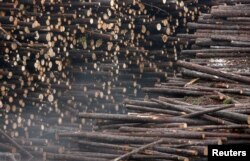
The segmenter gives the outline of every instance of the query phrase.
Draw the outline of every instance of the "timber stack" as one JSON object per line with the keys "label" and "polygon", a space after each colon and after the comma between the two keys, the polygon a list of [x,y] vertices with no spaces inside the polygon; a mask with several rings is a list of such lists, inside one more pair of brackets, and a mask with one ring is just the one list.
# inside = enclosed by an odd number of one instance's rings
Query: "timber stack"
{"label": "timber stack", "polygon": [[[75,159],[84,156],[88,159],[99,160],[111,160],[115,161],[122,160],[185,160],[196,161],[207,160],[208,150],[208,145],[235,144],[250,144],[249,140],[250,134],[250,117],[249,98],[250,90],[249,63],[241,61],[247,61],[248,47],[247,45],[249,40],[247,36],[248,29],[247,22],[241,22],[248,19],[248,5],[236,4],[241,1],[231,1],[225,6],[226,1],[219,1],[215,1],[210,14],[201,14],[198,19],[198,23],[188,23],[188,29],[194,30],[194,34],[177,34],[178,43],[188,43],[193,47],[189,50],[182,50],[180,54],[181,58],[186,59],[186,61],[178,60],[175,65],[180,68],[180,73],[177,73],[175,77],[170,77],[166,80],[155,84],[155,87],[143,87],[142,90],[148,94],[148,97],[137,99],[125,99],[124,104],[128,110],[128,114],[119,114],[95,113],[83,112],[78,115],[81,118],[96,120],[96,125],[93,132],[84,131],[80,131],[61,133],[57,135],[59,140],[71,140],[71,144],[82,153],[75,153]],[[69,154],[62,155],[48,154],[47,158],[70,158]],[[244,6],[240,13],[233,13],[238,9]],[[201,54],[208,56],[201,57]]]}
{"label": "timber stack", "polygon": [[[238,18],[228,16],[224,12],[239,7],[240,0],[229,1],[228,6],[214,6],[228,1],[222,0],[199,2],[192,0],[185,1],[177,0],[129,0],[125,1],[115,0],[0,0],[0,71],[0,80],[1,90],[0,105],[1,111],[0,150],[4,152],[0,156],[12,161],[22,158],[49,161],[59,160],[63,161],[68,160],[100,161],[113,160],[206,160],[207,150],[208,145],[249,143],[249,126],[250,122],[249,113],[249,78],[246,72],[225,73],[214,69],[215,66],[205,67],[195,61],[205,61],[197,58],[196,50],[212,50],[224,47],[231,51],[226,54],[242,51],[242,55],[247,54],[247,29],[233,28],[242,34],[242,39],[230,41],[222,36],[224,45],[211,44],[221,39],[210,37],[211,45],[199,46],[196,35],[200,29],[192,27],[192,23],[186,23],[196,20],[200,11],[205,12],[212,6],[211,14],[203,14],[197,19],[206,26],[217,21],[228,24],[232,21],[238,22],[242,26],[241,19],[248,19],[247,7],[239,13]],[[175,74],[172,68],[174,63],[194,75]],[[177,61],[177,57],[180,51],[180,57],[192,62]],[[204,97],[212,101],[205,104],[199,100]],[[176,33],[186,33],[193,30],[194,34],[180,34],[176,36]],[[213,29],[204,31],[207,35],[212,34]],[[193,50],[183,50],[191,45]],[[232,48],[236,41],[237,47]],[[216,12],[223,10],[223,14]],[[233,68],[229,65],[227,69]],[[208,77],[211,82],[207,82]]]}
{"label": "timber stack", "polygon": [[[249,16],[249,6],[245,4],[249,1],[234,0],[228,3],[224,0],[213,1],[213,5],[210,13],[202,14],[198,17],[197,23],[187,23],[188,29],[193,30],[194,34],[177,34],[177,43],[193,47],[188,50],[182,50],[179,56],[182,60],[177,60],[175,64],[179,68],[180,72],[173,77],[168,77],[166,81],[162,81],[155,84],[155,87],[143,87],[142,90],[147,93],[147,97],[134,99],[125,99],[124,105],[128,112],[127,114],[115,114],[80,112],[78,116],[81,118],[97,120],[93,132],[81,130],[82,131],[59,133],[57,135],[59,140],[71,140],[71,145],[74,145],[77,152],[75,158],[85,156],[95,160],[99,159],[116,161],[123,160],[185,160],[196,161],[207,160],[208,150],[208,145],[237,144],[250,144],[249,140],[250,134],[250,110],[249,105],[250,95],[250,84],[248,56],[249,29],[247,25]],[[48,154],[48,158],[71,158],[68,154],[62,155]]]}
{"label": "timber stack", "polygon": [[67,151],[62,142],[57,142],[54,136],[58,132],[79,130],[83,128],[90,129],[93,123],[78,119],[77,114],[81,111],[95,112],[95,111],[111,113],[117,112],[126,113],[125,109],[121,109],[123,100],[128,97],[141,96],[145,94],[139,90],[143,86],[150,86],[157,82],[166,80],[167,73],[172,73],[171,68],[172,62],[176,60],[176,39],[170,37],[179,30],[186,31],[186,22],[194,20],[200,8],[206,10],[206,4],[199,4],[192,0],[188,1],[174,0],[169,1],[161,0],[152,2],[145,0],[140,1],[134,0],[122,1],[110,0],[0,0],[0,48],[1,52],[0,59],[0,73],[1,95],[0,99],[1,117],[1,136],[0,143],[1,151],[8,152],[0,155],[10,159],[21,155],[21,156],[28,159],[34,157],[42,159],[44,153],[62,153]]}

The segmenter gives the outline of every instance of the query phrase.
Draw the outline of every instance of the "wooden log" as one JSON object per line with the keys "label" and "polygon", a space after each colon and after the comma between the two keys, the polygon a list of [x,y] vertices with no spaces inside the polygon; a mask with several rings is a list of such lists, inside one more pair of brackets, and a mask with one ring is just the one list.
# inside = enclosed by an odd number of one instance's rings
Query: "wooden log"
{"label": "wooden log", "polygon": [[250,16],[250,12],[247,12],[250,10],[236,10],[236,12],[232,12],[232,10],[227,10],[217,9],[213,9],[211,13],[214,17],[242,17],[240,16],[248,17]]}
{"label": "wooden log", "polygon": [[123,121],[134,122],[153,122],[171,123],[175,122],[176,123],[181,122],[181,123],[185,122],[191,124],[204,124],[205,122],[200,120],[196,120],[176,118],[176,119],[171,117],[165,118],[158,116],[150,116],[142,117],[139,115],[134,115],[136,116],[131,115],[113,114],[95,113],[79,113],[78,117],[79,116],[81,118],[98,119],[111,120]]}
{"label": "wooden log", "polygon": [[216,24],[206,24],[194,23],[190,23],[190,22],[186,25],[191,29],[207,29],[222,30],[249,30],[250,28],[248,26],[232,25],[231,26]]}
{"label": "wooden log", "polygon": [[[63,133],[59,133],[58,136],[62,138],[65,137],[77,137],[84,138],[97,141],[97,142],[114,143],[129,144],[127,143],[133,144],[137,144],[150,143],[155,141],[159,139],[160,138],[150,137],[126,136],[120,135],[122,136],[118,136],[114,134],[104,134],[93,132],[80,132],[74,133],[70,132],[66,133],[65,132]],[[191,145],[196,144],[202,145],[213,144],[221,144],[221,140],[219,139],[199,140],[179,139],[170,139],[164,138],[164,139],[163,143],[179,144],[187,144]]]}
{"label": "wooden log", "polygon": [[194,96],[200,96],[212,94],[208,92],[194,91],[182,89],[178,89],[162,88],[146,87],[142,88],[142,90],[146,92],[156,93],[160,93],[170,95],[187,96],[185,95]]}
{"label": "wooden log", "polygon": [[182,117],[186,118],[199,116],[205,114],[209,114],[209,113],[218,111],[234,107],[234,105],[227,105],[227,106],[215,108],[211,108],[206,110],[192,113],[180,116],[181,117]]}
{"label": "wooden log", "polygon": [[147,107],[143,106],[129,105],[125,105],[126,108],[139,111],[144,111],[151,112],[160,113],[173,115],[177,116],[175,115],[182,115],[183,113],[173,111],[164,109],[160,109]]}

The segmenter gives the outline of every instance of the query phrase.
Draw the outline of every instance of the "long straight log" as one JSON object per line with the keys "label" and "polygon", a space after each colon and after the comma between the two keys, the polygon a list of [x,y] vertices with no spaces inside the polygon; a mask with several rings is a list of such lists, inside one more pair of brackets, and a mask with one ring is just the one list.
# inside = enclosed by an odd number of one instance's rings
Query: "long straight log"
{"label": "long straight log", "polygon": [[184,113],[169,110],[163,109],[154,108],[142,106],[130,105],[125,105],[126,108],[133,110],[144,111],[148,112],[161,113],[166,114],[173,115],[177,116],[175,115],[181,115]]}
{"label": "long straight log", "polygon": [[[98,142],[113,143],[118,144],[116,143],[123,144],[141,144],[150,143],[155,141],[159,139],[160,138],[154,137],[147,137],[129,136],[119,135],[119,136],[115,134],[97,133],[98,132],[66,132],[68,133],[62,132],[64,133],[58,133],[58,136],[62,138],[65,137],[75,137],[80,138],[97,141]],[[164,139],[163,143],[168,144],[198,144],[202,145],[213,144],[221,144],[222,140],[220,139],[215,139],[211,138],[206,140],[184,139],[180,139],[164,138]]]}
{"label": "long straight log", "polygon": [[158,93],[170,95],[188,96],[186,95],[191,96],[200,96],[209,95],[212,93],[199,91],[194,91],[182,89],[178,89],[164,88],[149,87],[145,87],[141,89],[143,90],[143,91],[151,93]]}
{"label": "long straight log", "polygon": [[[226,110],[224,111],[219,111],[215,112],[212,114],[210,115],[219,117],[234,121],[242,123],[250,124],[250,116],[248,115],[238,113],[232,112]],[[203,108],[196,106],[192,106],[194,107],[190,107],[194,110],[203,110]]]}
{"label": "long straight log", "polygon": [[130,115],[114,114],[96,113],[79,113],[78,117],[79,116],[81,118],[98,119],[111,120],[121,121],[134,122],[141,122],[148,123],[146,122],[155,123],[182,123],[184,122],[190,124],[202,124],[206,123],[206,121],[196,120],[192,119],[168,117],[156,116],[151,116],[143,115],[145,116],[138,114],[140,115],[134,115],[136,116]]}
{"label": "long straight log", "polygon": [[231,108],[236,106],[232,105],[227,105],[225,106],[224,106],[216,108],[212,108],[202,111],[192,113],[180,116],[178,117],[182,117],[187,118],[200,116],[206,114],[207,114],[218,111]]}

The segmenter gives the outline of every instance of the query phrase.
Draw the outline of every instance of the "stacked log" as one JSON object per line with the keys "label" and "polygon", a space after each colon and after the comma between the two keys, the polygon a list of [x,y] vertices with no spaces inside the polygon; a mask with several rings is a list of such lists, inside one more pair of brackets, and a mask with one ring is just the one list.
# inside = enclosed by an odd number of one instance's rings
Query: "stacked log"
{"label": "stacked log", "polygon": [[[96,111],[110,113],[127,113],[122,103],[125,98],[138,97],[144,97],[144,93],[140,91],[141,87],[152,85],[166,80],[167,75],[172,75],[172,64],[177,58],[177,51],[182,47],[177,44],[176,38],[170,37],[179,31],[187,31],[186,22],[195,20],[199,10],[206,10],[207,4],[198,3],[194,0],[188,1],[175,0],[171,1],[152,1],[143,0],[139,1],[95,0],[86,1],[80,0],[41,0],[1,0],[0,5],[0,49],[1,53],[0,60],[0,78],[1,94],[0,99],[2,136],[0,140],[2,147],[6,152],[19,153],[27,159],[34,157],[42,159],[45,153],[52,157],[49,153],[62,154],[68,151],[68,147],[55,139],[55,134],[59,132],[74,131],[92,128],[92,122],[87,122],[83,119],[78,119],[77,114],[81,111],[92,112]],[[86,160],[90,159],[86,153]]]}
{"label": "stacked log", "polygon": [[195,63],[208,66],[229,72],[234,71],[240,74],[248,73],[247,66],[249,63],[248,54],[249,50],[249,46],[248,41],[249,41],[248,14],[248,1],[232,1],[230,2],[218,0],[219,1],[214,1],[219,4],[212,7],[211,9],[211,13],[207,14],[208,13],[201,14],[198,19],[196,23],[188,23],[187,25],[189,29],[194,31],[194,34],[176,34],[184,43],[187,39],[193,46],[191,50],[183,50],[180,55],[182,58],[186,58]]}
{"label": "stacked log", "polygon": [[[57,135],[60,140],[71,140],[71,146],[75,146],[74,150],[71,150],[63,154],[46,154],[47,159],[75,159],[84,156],[90,159],[97,160],[101,159],[106,160],[171,160],[206,160],[208,153],[207,149],[209,145],[233,144],[249,144],[249,129],[250,119],[248,111],[250,103],[209,104],[205,105],[193,104],[184,100],[185,98],[161,97],[145,100],[125,100],[125,107],[129,109],[129,114],[120,114],[90,113],[82,112],[77,115],[81,118],[97,120],[95,130],[92,132],[83,131],[67,132],[59,132]],[[104,120],[104,122],[99,122],[98,120]],[[73,158],[72,154],[75,154]]]}
{"label": "stacked log", "polygon": [[[182,70],[176,76],[160,82],[153,87],[143,87],[142,90],[148,94],[147,97],[139,99],[127,99],[123,102],[128,112],[127,114],[116,114],[81,112],[78,114],[79,118],[90,119],[96,120],[96,125],[93,132],[83,130],[71,132],[58,132],[56,137],[60,140],[71,140],[70,147],[74,146],[74,150],[72,149],[66,153],[60,155],[56,154],[48,154],[44,156],[48,159],[64,159],[68,160],[82,157],[86,160],[111,160],[115,161],[122,160],[188,160],[192,161],[199,160],[207,160],[208,150],[208,145],[249,144],[249,126],[250,122],[249,109],[250,80],[248,68],[250,63],[243,64],[239,61],[237,65],[221,65],[221,68],[218,67],[218,61],[208,61],[208,58],[218,59],[216,57],[222,57],[223,61],[230,62],[229,58],[234,57],[239,54],[238,60],[246,59],[248,50],[247,23],[241,21],[248,19],[248,1],[242,1],[238,0],[232,1],[215,0],[210,14],[202,14],[198,19],[198,23],[188,23],[189,29],[194,30],[194,34],[179,34],[179,43],[191,43],[192,47],[190,50],[183,50],[179,55],[188,61],[177,60],[176,65]],[[233,33],[226,37],[226,33]],[[71,154],[75,154],[73,158]]]}
{"label": "stacked log", "polygon": [[[2,9],[1,32],[2,37],[1,48],[5,55],[1,57],[1,66],[5,70],[1,70],[1,76],[3,96],[4,103],[12,106],[19,102],[18,105],[23,107],[30,102],[34,102],[38,104],[44,104],[48,103],[57,104],[58,93],[63,93],[62,98],[67,97],[65,92],[76,88],[79,84],[79,80],[84,82],[81,88],[86,90],[87,87],[91,89],[90,95],[104,95],[101,93],[111,93],[111,91],[120,91],[119,94],[129,90],[124,89],[127,85],[136,87],[144,83],[147,85],[166,79],[167,72],[166,65],[160,64],[159,57],[161,60],[167,55],[166,60],[176,59],[176,55],[169,58],[170,53],[176,54],[175,46],[173,44],[170,50],[166,48],[165,43],[171,41],[167,38],[173,34],[176,28],[185,26],[185,23],[177,23],[178,15],[187,12],[194,15],[195,6],[189,10],[186,6],[191,3],[179,1],[166,2],[166,1],[150,3],[133,1],[129,2],[116,2],[112,0],[110,1],[97,1],[89,2],[73,1],[64,2],[44,1],[40,2],[34,1],[1,2]],[[156,50],[151,46],[152,52],[144,48],[145,44],[153,44],[157,38],[163,39],[162,43],[158,44],[157,49],[161,48],[161,50]],[[157,28],[165,27],[165,30],[170,30],[167,34]],[[94,87],[90,87],[89,82],[97,81]],[[22,99],[17,98],[18,94],[24,95]],[[184,21],[186,22],[189,17],[183,16]],[[170,13],[176,10],[177,15]],[[22,80],[18,84],[18,78]],[[105,90],[100,90],[104,86]],[[17,101],[13,102],[14,97]],[[153,32],[149,30],[157,30]],[[156,15],[156,10],[159,10]],[[8,10],[4,9],[6,6]]]}
{"label": "stacked log", "polygon": [[[0,148],[4,153],[0,153],[0,157],[5,157],[9,160],[15,160],[21,156],[27,160],[34,158],[41,160],[96,160],[100,161],[113,160],[181,160],[185,161],[206,160],[208,145],[233,144],[249,144],[249,96],[250,92],[249,83],[249,72],[237,71],[243,63],[224,65],[220,69],[215,60],[206,61],[212,57],[222,57],[228,61],[237,54],[241,57],[246,57],[248,50],[248,5],[242,5],[248,2],[237,0],[228,2],[224,0],[207,1],[198,3],[194,0],[185,1],[177,0],[166,1],[162,0],[121,1],[115,0],[93,0],[89,1],[47,0],[40,1],[34,0],[2,0],[0,4],[0,49],[4,54],[0,56],[0,71],[1,95],[0,99],[1,117],[1,129]],[[200,10],[204,13],[211,4],[213,6],[210,14],[201,14],[197,23],[185,23],[195,20]],[[172,69],[173,63],[182,68],[182,73],[172,78],[173,73]],[[191,62],[177,61],[177,54],[181,49],[180,57]],[[189,31],[196,32],[192,34],[179,34],[175,37],[176,33]],[[241,11],[232,13],[231,10],[244,7]],[[181,50],[191,45],[192,50]],[[232,36],[225,36],[228,32]],[[225,71],[233,69],[231,73]]]}
{"label": "stacked log", "polygon": [[[70,132],[58,132],[56,137],[60,140],[71,140],[70,147],[74,146],[74,150],[71,150],[63,154],[50,154],[44,155],[48,158],[61,160],[63,158],[67,160],[83,157],[87,157],[86,160],[190,160],[207,160],[208,150],[208,145],[246,144],[250,144],[249,139],[250,118],[249,99],[249,84],[245,84],[243,80],[248,78],[234,73],[235,77],[226,77],[223,75],[220,79],[216,76],[208,82],[207,80],[196,76],[183,77],[180,72],[176,77],[166,79],[167,81],[156,84],[154,88],[150,87],[146,87],[141,89],[148,93],[149,97],[138,99],[126,99],[123,104],[128,111],[128,114],[114,114],[81,112],[77,115],[81,118],[96,120],[94,131],[90,132],[85,130]],[[181,61],[177,61],[178,66],[188,68],[197,65],[193,63]],[[216,70],[209,67],[205,67],[211,70]],[[195,73],[193,67],[191,72]],[[199,69],[203,67],[198,65]],[[75,154],[74,158],[71,154]]]}

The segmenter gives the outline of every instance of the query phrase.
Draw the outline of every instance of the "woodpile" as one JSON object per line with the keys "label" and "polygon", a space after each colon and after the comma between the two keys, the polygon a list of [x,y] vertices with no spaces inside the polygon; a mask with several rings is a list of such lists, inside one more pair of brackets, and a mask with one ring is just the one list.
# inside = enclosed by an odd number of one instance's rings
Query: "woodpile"
{"label": "woodpile", "polygon": [[[84,156],[88,155],[91,159],[98,160],[98,159],[118,161],[119,160],[188,160],[192,161],[201,160],[207,160],[208,151],[207,150],[209,145],[235,144],[249,144],[250,111],[249,106],[250,82],[248,61],[241,63],[247,59],[248,48],[247,44],[249,40],[247,36],[248,29],[246,23],[241,21],[248,19],[248,5],[242,4],[238,4],[231,2],[225,5],[226,1],[213,1],[214,5],[211,9],[211,13],[201,14],[196,23],[188,23],[187,25],[190,30],[194,30],[194,34],[177,34],[179,44],[187,43],[193,47],[188,50],[182,50],[179,57],[187,61],[180,60],[176,61],[176,65],[181,71],[174,77],[168,77],[166,81],[162,81],[155,84],[155,87],[143,87],[142,90],[148,94],[147,97],[139,99],[128,99],[124,100],[125,108],[129,110],[127,114],[114,114],[81,112],[77,115],[81,118],[96,120],[96,124],[95,131],[91,132],[82,130],[73,132],[58,133],[59,140],[71,139],[71,144],[75,144],[80,156]],[[233,13],[243,6],[243,10]],[[52,158],[60,157],[59,155],[49,156]],[[225,61],[225,64],[217,63]],[[233,33],[229,36],[228,37],[228,33]]]}
{"label": "woodpile", "polygon": [[[245,57],[249,51],[247,32],[248,8],[247,4],[242,11],[233,13],[229,11],[244,6],[239,4],[240,0],[230,1],[227,6],[218,5],[228,2],[221,0],[199,2],[192,0],[185,1],[179,0],[129,0],[125,1],[111,0],[0,0],[0,69],[0,84],[1,88],[0,103],[0,152],[0,157],[13,161],[21,159],[29,160],[33,159],[50,161],[59,160],[84,160],[88,161],[125,160],[206,160],[208,145],[232,144],[249,143],[249,97],[250,93],[248,72],[236,70],[236,66],[242,69],[244,63],[228,64],[219,68],[216,61],[206,61],[210,58],[222,57],[228,61],[233,57]],[[174,66],[183,67],[181,74],[175,74]],[[199,99],[204,97],[212,101],[201,105]],[[197,18],[198,12],[205,12],[212,6],[211,14],[202,14]],[[191,62],[177,61],[179,56]],[[234,72],[226,73],[228,69],[234,69]],[[191,50],[182,50],[192,46]],[[185,34],[191,32],[195,34]]]}
{"label": "woodpile", "polygon": [[248,70],[249,58],[248,60],[249,44],[249,32],[250,28],[248,27],[249,21],[249,17],[248,13],[249,9],[248,5],[249,1],[232,1],[214,0],[220,5],[216,5],[211,8],[211,13],[205,13],[200,15],[196,22],[187,23],[188,28],[195,32],[192,34],[177,34],[178,38],[183,42],[189,42],[192,46],[192,50],[183,50],[180,55],[183,58],[187,58],[191,60],[189,61],[197,64],[209,66],[213,68],[217,68],[223,71],[236,72],[241,75],[243,74],[248,75],[249,71]]}

